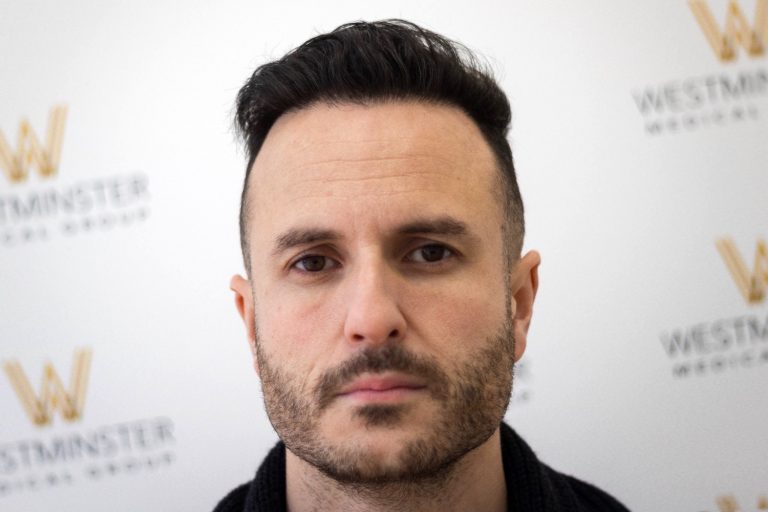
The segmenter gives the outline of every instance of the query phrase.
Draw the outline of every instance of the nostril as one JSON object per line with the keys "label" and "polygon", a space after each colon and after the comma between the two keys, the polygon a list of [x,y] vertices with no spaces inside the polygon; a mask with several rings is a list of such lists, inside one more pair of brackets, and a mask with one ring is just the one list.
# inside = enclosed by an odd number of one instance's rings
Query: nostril
{"label": "nostril", "polygon": [[395,329],[391,331],[389,335],[390,338],[395,338],[399,336],[399,331],[396,329]]}

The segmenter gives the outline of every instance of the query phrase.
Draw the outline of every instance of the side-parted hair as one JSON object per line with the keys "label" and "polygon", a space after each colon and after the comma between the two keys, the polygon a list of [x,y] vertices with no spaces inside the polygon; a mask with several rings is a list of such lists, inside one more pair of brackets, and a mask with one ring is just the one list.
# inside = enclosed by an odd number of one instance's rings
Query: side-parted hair
{"label": "side-parted hair", "polygon": [[509,102],[488,68],[465,46],[404,20],[386,20],[374,22],[357,22],[345,24],[328,33],[314,37],[279,59],[259,66],[237,94],[235,122],[237,132],[244,144],[248,160],[241,201],[240,218],[240,236],[245,265],[250,275],[247,221],[248,217],[248,186],[251,169],[271,127],[281,115],[323,102],[334,104],[354,103],[363,105],[396,100],[419,101],[456,107],[462,110],[476,123],[493,152],[498,165],[505,216],[504,236],[508,260],[516,260],[520,254],[524,232],[523,205],[517,183],[511,150],[507,138],[511,117]]}

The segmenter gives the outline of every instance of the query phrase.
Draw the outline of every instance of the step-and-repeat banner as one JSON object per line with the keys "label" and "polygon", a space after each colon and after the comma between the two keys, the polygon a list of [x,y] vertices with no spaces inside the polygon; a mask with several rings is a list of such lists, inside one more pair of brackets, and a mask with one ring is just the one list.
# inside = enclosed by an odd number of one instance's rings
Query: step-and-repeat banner
{"label": "step-and-repeat banner", "polygon": [[768,0],[734,0],[415,2],[76,2],[3,2],[0,14],[0,510],[14,512],[57,510],[168,511],[208,510],[232,487],[248,479],[276,438],[263,411],[260,390],[227,280],[242,270],[236,221],[244,161],[232,134],[230,117],[236,91],[254,68],[316,34],[355,19],[407,18],[461,41],[489,59],[513,104],[512,143],[527,211],[527,247],[542,252],[541,284],[528,351],[519,369],[507,419],[550,465],[599,484],[638,512],[757,512],[768,507]]}

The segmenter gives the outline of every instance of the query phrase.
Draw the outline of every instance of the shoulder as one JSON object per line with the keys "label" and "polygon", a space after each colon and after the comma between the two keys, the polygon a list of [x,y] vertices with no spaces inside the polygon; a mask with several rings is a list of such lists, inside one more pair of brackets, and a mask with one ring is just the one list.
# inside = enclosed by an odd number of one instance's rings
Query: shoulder
{"label": "shoulder", "polygon": [[539,460],[533,451],[511,427],[502,422],[501,429],[501,439],[502,457],[507,485],[508,497],[512,510],[546,510],[576,512],[630,512],[620,502],[604,491],[577,478],[558,472]]}
{"label": "shoulder", "polygon": [[629,510],[615,498],[601,489],[591,484],[574,477],[560,473],[543,464],[544,470],[554,484],[562,489],[566,487],[572,494],[578,504],[580,510],[592,512],[629,512]]}
{"label": "shoulder", "polygon": [[258,469],[253,480],[237,487],[224,497],[215,508],[213,512],[284,512],[287,508],[285,494],[285,445],[279,441],[270,451]]}
{"label": "shoulder", "polygon": [[245,510],[245,505],[246,499],[249,489],[249,483],[245,483],[237,487],[227,494],[216,506],[212,512],[240,512]]}

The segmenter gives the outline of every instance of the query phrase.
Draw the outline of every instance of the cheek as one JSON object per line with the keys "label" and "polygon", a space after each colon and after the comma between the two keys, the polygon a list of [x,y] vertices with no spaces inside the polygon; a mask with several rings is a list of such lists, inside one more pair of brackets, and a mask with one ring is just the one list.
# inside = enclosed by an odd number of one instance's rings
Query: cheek
{"label": "cheek", "polygon": [[468,279],[440,289],[427,288],[416,290],[412,293],[407,306],[412,327],[424,339],[435,345],[434,349],[448,356],[458,356],[485,342],[488,337],[495,335],[503,324],[506,315],[505,292],[503,283],[486,279]]}
{"label": "cheek", "polygon": [[286,367],[294,373],[308,374],[315,365],[322,365],[324,360],[331,351],[329,345],[335,338],[337,331],[331,303],[324,297],[302,291],[279,289],[275,287],[265,289],[257,298],[256,305],[259,339],[268,353],[282,362],[291,361]]}

